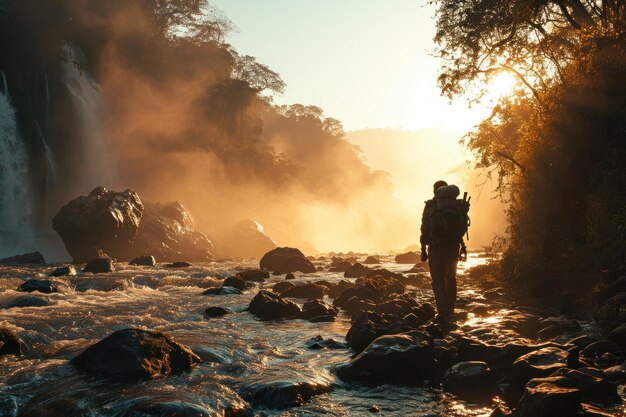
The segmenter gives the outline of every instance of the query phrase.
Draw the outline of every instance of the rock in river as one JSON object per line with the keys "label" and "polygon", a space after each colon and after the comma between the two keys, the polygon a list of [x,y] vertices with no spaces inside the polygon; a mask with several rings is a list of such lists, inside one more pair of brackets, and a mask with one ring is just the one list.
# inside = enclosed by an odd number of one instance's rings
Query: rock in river
{"label": "rock in river", "polygon": [[88,373],[101,375],[106,377],[150,379],[174,373],[191,370],[192,366],[199,362],[200,358],[191,351],[188,347],[178,343],[163,333],[131,328],[114,332],[104,339],[90,346],[70,361],[72,365]]}
{"label": "rock in river", "polygon": [[399,264],[416,264],[420,262],[420,256],[418,252],[410,252],[412,251],[395,256],[395,262]]}
{"label": "rock in river", "polygon": [[228,314],[229,312],[228,310],[222,307],[217,306],[213,306],[208,308],[204,310],[204,312],[207,317],[212,318],[221,317]]}
{"label": "rock in river", "polygon": [[135,239],[142,217],[144,207],[138,195],[132,189],[121,192],[111,191],[99,186],[87,196],[81,196],[67,203],[56,215],[53,219],[53,229],[57,231],[63,240],[68,251],[73,258],[75,262],[85,262],[92,258],[98,249],[118,259],[128,256],[128,249],[131,243]]}
{"label": "rock in river", "polygon": [[136,257],[129,262],[130,265],[145,266],[152,266],[156,265],[156,260],[154,256],[148,255],[144,255]]}
{"label": "rock in river", "polygon": [[47,280],[29,279],[21,285],[18,289],[18,291],[25,292],[39,292],[48,294],[62,292],[62,287],[65,285],[51,280]]}
{"label": "rock in river", "polygon": [[18,355],[18,356],[22,354],[22,344],[20,339],[14,331],[7,328],[0,328],[0,356],[5,355]]}
{"label": "rock in river", "polygon": [[285,380],[281,381],[274,381],[254,384],[245,388],[242,394],[243,398],[247,400],[254,406],[259,406],[270,409],[284,409],[301,406],[315,395],[319,395],[330,391],[330,384],[320,381],[294,381]]}
{"label": "rock in river", "polygon": [[279,247],[271,251],[270,251],[263,256],[260,261],[260,267],[263,269],[284,274],[296,272],[311,273],[317,272],[315,266],[304,255],[301,251],[295,248],[283,247]]}
{"label": "rock in river", "polygon": [[476,361],[458,362],[445,372],[443,379],[443,386],[446,391],[453,393],[477,393],[482,392],[489,393],[494,387],[491,371],[485,362]]}
{"label": "rock in river", "polygon": [[56,268],[54,271],[49,274],[49,276],[53,277],[66,276],[75,276],[77,275],[76,268],[72,265],[68,265],[68,266]]}
{"label": "rock in river", "polygon": [[301,308],[296,304],[291,301],[283,299],[278,295],[268,291],[262,290],[253,298],[249,306],[249,311],[256,316],[264,320],[273,320],[293,317],[301,311]]}
{"label": "rock in river", "polygon": [[8,258],[0,259],[0,264],[44,264],[45,262],[43,255],[39,252],[34,252],[13,256]]}
{"label": "rock in river", "polygon": [[429,377],[435,363],[432,339],[429,335],[418,330],[404,333],[379,337],[362,352],[347,364],[337,366],[336,371],[338,376],[345,381],[364,381],[375,384],[396,383],[410,385],[415,385]]}
{"label": "rock in river", "polygon": [[83,272],[98,273],[106,273],[115,272],[115,267],[113,261],[109,258],[98,258],[90,260],[83,269]]}

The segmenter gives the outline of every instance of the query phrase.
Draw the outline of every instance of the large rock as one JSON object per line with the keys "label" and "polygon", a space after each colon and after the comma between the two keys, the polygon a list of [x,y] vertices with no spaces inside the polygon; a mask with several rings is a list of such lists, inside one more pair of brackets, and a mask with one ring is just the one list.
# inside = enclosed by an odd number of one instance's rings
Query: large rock
{"label": "large rock", "polygon": [[115,272],[115,267],[113,261],[109,258],[98,258],[90,260],[83,269],[83,272],[98,273],[106,273]]}
{"label": "large rock", "polygon": [[284,274],[296,272],[311,273],[316,272],[316,268],[304,255],[301,251],[295,248],[283,247],[279,247],[270,251],[263,256],[260,261],[260,267],[263,269]]}
{"label": "large rock", "polygon": [[415,315],[409,316],[399,316],[387,314],[382,314],[374,312],[364,312],[356,317],[346,335],[346,339],[350,347],[357,353],[363,351],[368,345],[381,336],[406,332],[417,329],[425,323]]}
{"label": "large rock", "polygon": [[161,203],[144,202],[145,210],[135,239],[125,256],[127,259],[149,253],[161,262],[173,262],[183,260],[194,262],[204,262],[212,259],[213,245],[205,234],[194,230],[194,224],[190,214],[179,202]]}
{"label": "large rock", "polygon": [[239,223],[230,230],[226,237],[216,243],[216,249],[221,256],[230,257],[253,258],[258,258],[277,247],[273,239],[267,235],[262,225],[250,218]]}
{"label": "large rock", "polygon": [[148,255],[144,255],[136,257],[129,262],[130,265],[143,266],[152,266],[156,265],[156,260],[154,256]]}
{"label": "large rock", "polygon": [[242,394],[243,398],[249,401],[253,406],[280,410],[301,406],[314,396],[326,393],[330,391],[330,385],[326,382],[321,380],[305,381],[280,380],[253,384],[245,388]]}
{"label": "large rock", "polygon": [[249,311],[256,316],[264,320],[274,320],[278,319],[291,318],[300,313],[301,309],[299,306],[291,301],[283,299],[278,295],[268,291],[262,290],[253,298],[249,306]]}
{"label": "large rock", "polygon": [[1,307],[6,309],[11,308],[16,308],[39,307],[44,307],[49,305],[50,303],[49,301],[43,298],[36,297],[30,296],[21,296],[11,300]]}
{"label": "large rock", "polygon": [[22,344],[20,339],[14,331],[7,328],[0,328],[0,356],[5,355],[16,355],[18,356],[22,354]]}
{"label": "large rock", "polygon": [[56,281],[48,280],[29,279],[22,284],[17,290],[23,292],[39,292],[48,294],[53,293],[63,292],[65,285]]}
{"label": "large rock", "polygon": [[72,365],[88,373],[109,377],[149,379],[179,372],[191,370],[192,366],[200,362],[200,358],[191,351],[188,347],[178,343],[168,336],[162,333],[136,329],[125,329],[113,333],[104,339],[89,347],[70,361]]}
{"label": "large rock", "polygon": [[580,390],[573,388],[561,387],[548,380],[540,379],[532,379],[526,388],[523,396],[517,405],[513,415],[517,417],[572,417],[577,416],[581,406],[581,400],[582,394]]}
{"label": "large rock", "polygon": [[358,278],[366,276],[372,269],[360,263],[355,263],[349,268],[344,272],[344,277],[349,278]]}
{"label": "large rock", "polygon": [[280,294],[284,297],[297,298],[305,298],[309,300],[319,299],[323,297],[326,292],[326,288],[320,285],[313,283],[305,283],[300,285],[295,285],[291,288],[287,289]]}
{"label": "large rock", "polygon": [[321,300],[314,300],[307,302],[303,305],[302,310],[297,316],[297,318],[314,322],[333,321],[338,314],[338,309],[328,304]]}
{"label": "large rock", "polygon": [[494,387],[494,383],[491,371],[485,362],[476,361],[458,362],[445,372],[443,379],[443,386],[446,391],[453,393],[490,393]]}
{"label": "large rock", "polygon": [[420,254],[417,252],[410,252],[412,251],[395,256],[395,262],[399,264],[414,264],[414,265],[420,262]]}
{"label": "large rock", "polygon": [[528,353],[518,358],[513,364],[507,379],[513,390],[523,387],[530,379],[537,378],[546,377],[561,368],[567,367],[569,352],[555,347],[547,347]]}
{"label": "large rock", "polygon": [[44,264],[45,262],[43,255],[39,252],[31,252],[33,253],[28,253],[14,256],[2,259],[0,259],[0,264]]}
{"label": "large rock", "polygon": [[138,195],[132,189],[121,192],[111,191],[99,186],[87,196],[81,196],[71,201],[62,208],[53,219],[53,229],[57,231],[63,240],[67,250],[76,262],[85,262],[91,259],[100,250],[115,258],[122,259],[128,257],[128,249],[137,234],[144,210],[144,207]]}
{"label": "large rock", "polygon": [[430,336],[420,331],[414,331],[406,333],[383,336],[378,338],[373,342],[361,353],[349,362],[336,368],[337,375],[344,381],[364,381],[374,384],[395,383],[411,385],[416,385],[425,379],[429,377],[435,363],[432,340]]}

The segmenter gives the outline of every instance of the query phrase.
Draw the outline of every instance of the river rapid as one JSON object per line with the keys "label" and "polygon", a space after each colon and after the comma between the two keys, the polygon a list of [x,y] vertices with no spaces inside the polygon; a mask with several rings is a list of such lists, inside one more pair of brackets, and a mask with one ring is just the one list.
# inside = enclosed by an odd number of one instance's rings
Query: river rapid
{"label": "river rapid", "polygon": [[[245,310],[258,289],[270,289],[285,276],[274,276],[239,295],[201,295],[204,289],[221,285],[223,279],[246,267],[258,267],[258,261],[244,262],[213,262],[174,270],[158,263],[155,267],[130,266],[124,263],[116,264],[117,272],[97,275],[79,272],[77,276],[56,278],[71,287],[63,293],[29,295],[47,299],[51,304],[44,307],[9,308],[0,310],[0,326],[13,328],[26,344],[24,357],[3,356],[0,360],[0,415],[122,417],[137,401],[180,401],[201,406],[212,415],[228,415],[229,410],[248,409],[254,416],[372,416],[371,406],[376,405],[384,416],[488,416],[497,398],[478,403],[464,402],[436,388],[383,385],[375,387],[344,383],[334,375],[333,366],[350,360],[351,353],[348,348],[314,350],[307,347],[307,342],[318,336],[344,343],[351,319],[341,312],[334,323],[315,323],[299,320],[262,322]],[[87,376],[75,370],[67,361],[87,347],[115,331],[130,327],[161,331],[191,348],[203,361],[190,372],[137,383],[116,383]],[[504,342],[512,340],[527,341],[513,331],[498,327],[512,311],[505,303],[486,301],[464,273],[466,267],[487,262],[487,257],[472,254],[460,270],[459,305],[482,302],[489,305],[489,313],[478,316],[472,313],[462,315],[458,325],[470,332],[492,332]],[[241,398],[255,384],[277,383],[281,381],[312,381],[330,385],[330,392],[316,396],[300,407],[278,410],[267,409],[263,404],[249,404]],[[43,278],[56,267],[50,265],[43,267],[16,267],[0,266],[0,306],[24,294],[15,290],[24,280],[35,277]],[[295,282],[322,280],[332,282],[344,279],[342,273],[319,272],[314,274],[296,274]],[[409,288],[419,302],[432,301],[432,291],[426,286]],[[203,311],[210,306],[222,306],[233,312],[221,318],[207,318]],[[392,257],[382,257],[382,268],[404,273],[411,266],[395,264]],[[316,266],[327,266],[329,262],[317,261]],[[293,299],[302,305],[304,300]]]}

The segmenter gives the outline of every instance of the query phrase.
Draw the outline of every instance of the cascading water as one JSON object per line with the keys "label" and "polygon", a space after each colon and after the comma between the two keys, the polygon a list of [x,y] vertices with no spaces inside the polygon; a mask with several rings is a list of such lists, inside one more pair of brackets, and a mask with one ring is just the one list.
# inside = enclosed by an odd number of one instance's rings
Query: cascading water
{"label": "cascading water", "polygon": [[32,204],[28,170],[28,155],[18,131],[15,112],[10,100],[7,83],[3,76],[3,89],[0,93],[0,251],[6,238],[10,235],[12,240],[17,236],[21,239],[27,239],[32,233]]}
{"label": "cascading water", "polygon": [[63,64],[63,80],[73,101],[74,112],[80,140],[73,148],[73,155],[78,171],[75,178],[77,189],[84,193],[98,186],[112,186],[114,181],[114,171],[111,166],[107,140],[103,123],[103,119],[106,113],[106,109],[101,89],[97,84],[82,67],[83,58],[80,49],[69,45],[65,45],[65,54],[68,59]]}

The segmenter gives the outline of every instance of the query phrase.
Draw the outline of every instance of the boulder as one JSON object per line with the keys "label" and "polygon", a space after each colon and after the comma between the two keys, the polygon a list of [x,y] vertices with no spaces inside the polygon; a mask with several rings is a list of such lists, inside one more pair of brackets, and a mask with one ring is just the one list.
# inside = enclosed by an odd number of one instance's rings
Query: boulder
{"label": "boulder", "polygon": [[292,273],[288,273],[287,275],[286,273],[285,280],[292,280],[296,279],[295,275]]}
{"label": "boulder", "polygon": [[70,361],[72,365],[85,372],[113,378],[124,378],[151,379],[174,373],[191,370],[194,365],[200,362],[200,358],[196,355],[186,346],[182,345],[163,333],[131,328],[114,332],[102,340],[90,346]]}
{"label": "boulder", "polygon": [[236,276],[246,281],[258,282],[262,282],[270,277],[269,272],[264,270],[258,269],[248,269],[237,272]]}
{"label": "boulder", "polygon": [[223,256],[247,258],[258,258],[277,247],[277,245],[272,238],[267,235],[262,225],[252,219],[247,219],[237,224],[228,232],[226,236],[216,243],[218,252]]}
{"label": "boulder", "polygon": [[306,343],[307,348],[312,350],[333,349],[347,349],[347,344],[339,342],[333,339],[325,339],[319,335],[310,339]]}
{"label": "boulder", "polygon": [[49,276],[53,277],[68,276],[76,276],[77,272],[75,267],[71,265],[68,265],[68,266],[56,268],[54,271],[49,274]]}
{"label": "boulder", "polygon": [[171,399],[165,398],[147,399],[142,399],[136,403],[124,413],[122,417],[204,417],[210,417],[212,414],[208,409],[196,404],[184,402],[174,398]]}
{"label": "boulder", "polygon": [[229,310],[226,309],[222,307],[217,306],[213,306],[208,308],[204,311],[205,315],[209,317],[210,318],[220,317],[225,315],[229,313]]}
{"label": "boulder", "polygon": [[249,311],[254,315],[263,320],[271,320],[291,318],[300,313],[301,309],[299,306],[291,301],[282,299],[279,295],[268,291],[262,290],[251,300],[249,307]]}
{"label": "boulder", "polygon": [[365,312],[358,315],[354,320],[346,335],[346,339],[350,347],[357,353],[362,351],[371,343],[376,339],[384,335],[388,335],[406,332],[417,329],[424,324],[422,320],[410,320],[410,318],[372,312]]}
{"label": "boulder", "polygon": [[248,286],[248,285],[244,279],[243,279],[239,276],[231,276],[226,278],[223,282],[222,286],[225,287],[231,287],[236,288],[241,291],[244,291]]}
{"label": "boulder", "polygon": [[432,339],[429,335],[418,330],[400,334],[382,336],[373,341],[367,348],[348,363],[336,367],[336,373],[343,381],[363,381],[378,385],[386,383],[395,383],[411,385],[416,385],[429,377],[435,364]]}
{"label": "boulder", "polygon": [[515,409],[513,415],[517,417],[576,417],[581,407],[581,399],[582,395],[579,389],[560,387],[552,382],[541,379],[533,379],[528,384],[521,399]]}
{"label": "boulder", "polygon": [[317,299],[315,300],[306,302],[303,306],[301,312],[297,314],[296,318],[315,322],[328,321],[334,321],[334,319],[338,313],[338,309],[328,304],[321,300]]}
{"label": "boulder", "polygon": [[148,255],[143,255],[133,258],[129,263],[130,265],[145,266],[152,266],[156,265],[156,260],[154,256]]}
{"label": "boulder", "polygon": [[344,277],[349,278],[358,278],[363,277],[368,274],[367,273],[371,271],[371,268],[368,267],[360,263],[356,263],[353,265],[344,272]]}
{"label": "boulder", "polygon": [[583,368],[577,370],[568,368],[561,368],[548,377],[543,379],[558,386],[568,388],[575,388],[580,390],[583,400],[599,404],[615,404],[621,402],[621,398],[618,393],[615,386],[608,381],[602,371]]}
{"label": "boulder", "polygon": [[381,263],[378,257],[372,256],[368,256],[363,262],[363,264],[379,264]]}
{"label": "boulder", "polygon": [[9,308],[15,308],[38,307],[44,307],[50,304],[48,300],[43,298],[28,296],[20,296],[6,303],[2,308],[8,309]]}
{"label": "boulder", "polygon": [[242,294],[242,290],[238,289],[238,288],[226,286],[221,286],[223,287],[218,287],[210,288],[206,289],[202,294],[203,295],[237,295]]}
{"label": "boulder", "polygon": [[121,259],[128,256],[128,249],[135,238],[137,234],[144,210],[144,207],[138,195],[132,189],[121,192],[111,191],[99,186],[87,196],[82,196],[75,199],[63,206],[53,219],[53,228],[63,240],[67,250],[76,262],[85,262],[94,257],[95,253],[100,250],[116,258]]}
{"label": "boulder", "polygon": [[299,285],[295,285],[291,288],[281,293],[281,296],[285,297],[296,298],[305,298],[311,300],[322,298],[326,292],[326,288],[320,285],[313,283],[306,283]]}
{"label": "boulder", "polygon": [[14,331],[10,329],[6,328],[0,328],[0,356],[5,355],[16,355],[18,356],[22,354],[22,343],[20,339]]}
{"label": "boulder", "polygon": [[49,280],[29,279],[19,286],[17,291],[32,293],[30,292],[39,292],[48,294],[62,292],[64,284],[55,281]]}
{"label": "boulder", "polygon": [[317,270],[310,260],[307,259],[302,252],[295,248],[279,247],[265,254],[260,261],[260,267],[269,271],[272,271],[279,274],[286,274],[295,272],[312,273],[316,272]]}
{"label": "boulder", "polygon": [[609,340],[615,343],[622,349],[626,349],[626,323],[623,323],[617,327],[610,332],[608,336]]}
{"label": "boulder", "polygon": [[513,390],[523,387],[530,379],[537,378],[546,377],[561,368],[567,367],[569,352],[556,347],[546,347],[520,356],[513,364],[506,380],[511,384]]}
{"label": "boulder", "polygon": [[281,294],[296,287],[296,285],[290,282],[286,281],[282,281],[277,283],[272,287],[272,291],[276,293]]}
{"label": "boulder", "polygon": [[302,406],[314,396],[326,393],[330,391],[330,385],[324,381],[319,380],[307,381],[278,380],[254,384],[246,387],[242,393],[242,397],[255,407],[262,407],[267,409],[280,410]]}
{"label": "boulder", "polygon": [[148,253],[163,262],[174,262],[181,259],[185,259],[191,262],[204,262],[212,260],[213,244],[204,233],[195,230],[191,214],[180,204],[176,202],[162,203],[143,202],[145,208],[137,234],[125,257],[120,259],[128,259]]}
{"label": "boulder", "polygon": [[481,393],[490,394],[495,387],[491,370],[485,362],[475,361],[469,361],[465,362],[460,362],[454,365],[447,370],[444,375],[442,384],[444,389],[449,392],[457,394],[476,393]]}
{"label": "boulder", "polygon": [[113,261],[109,258],[98,258],[90,260],[83,269],[83,272],[98,273],[106,273],[115,272],[115,267]]}
{"label": "boulder", "polygon": [[416,264],[420,262],[420,254],[417,252],[413,252],[411,251],[395,256],[395,262],[399,264]]}
{"label": "boulder", "polygon": [[46,264],[43,255],[39,252],[31,252],[33,253],[28,253],[14,256],[6,258],[0,259],[0,264]]}
{"label": "boulder", "polygon": [[329,272],[342,272],[342,273],[349,269],[352,265],[353,264],[341,258],[338,258],[334,257],[331,263],[329,268]]}
{"label": "boulder", "polygon": [[188,262],[184,261],[176,261],[178,262],[174,262],[166,264],[165,266],[169,268],[187,268],[192,266],[192,264]]}
{"label": "boulder", "polygon": [[328,289],[328,293],[329,297],[333,298],[337,298],[342,292],[349,288],[351,288],[355,286],[355,284],[346,280],[340,280],[339,282],[332,284],[332,286]]}

